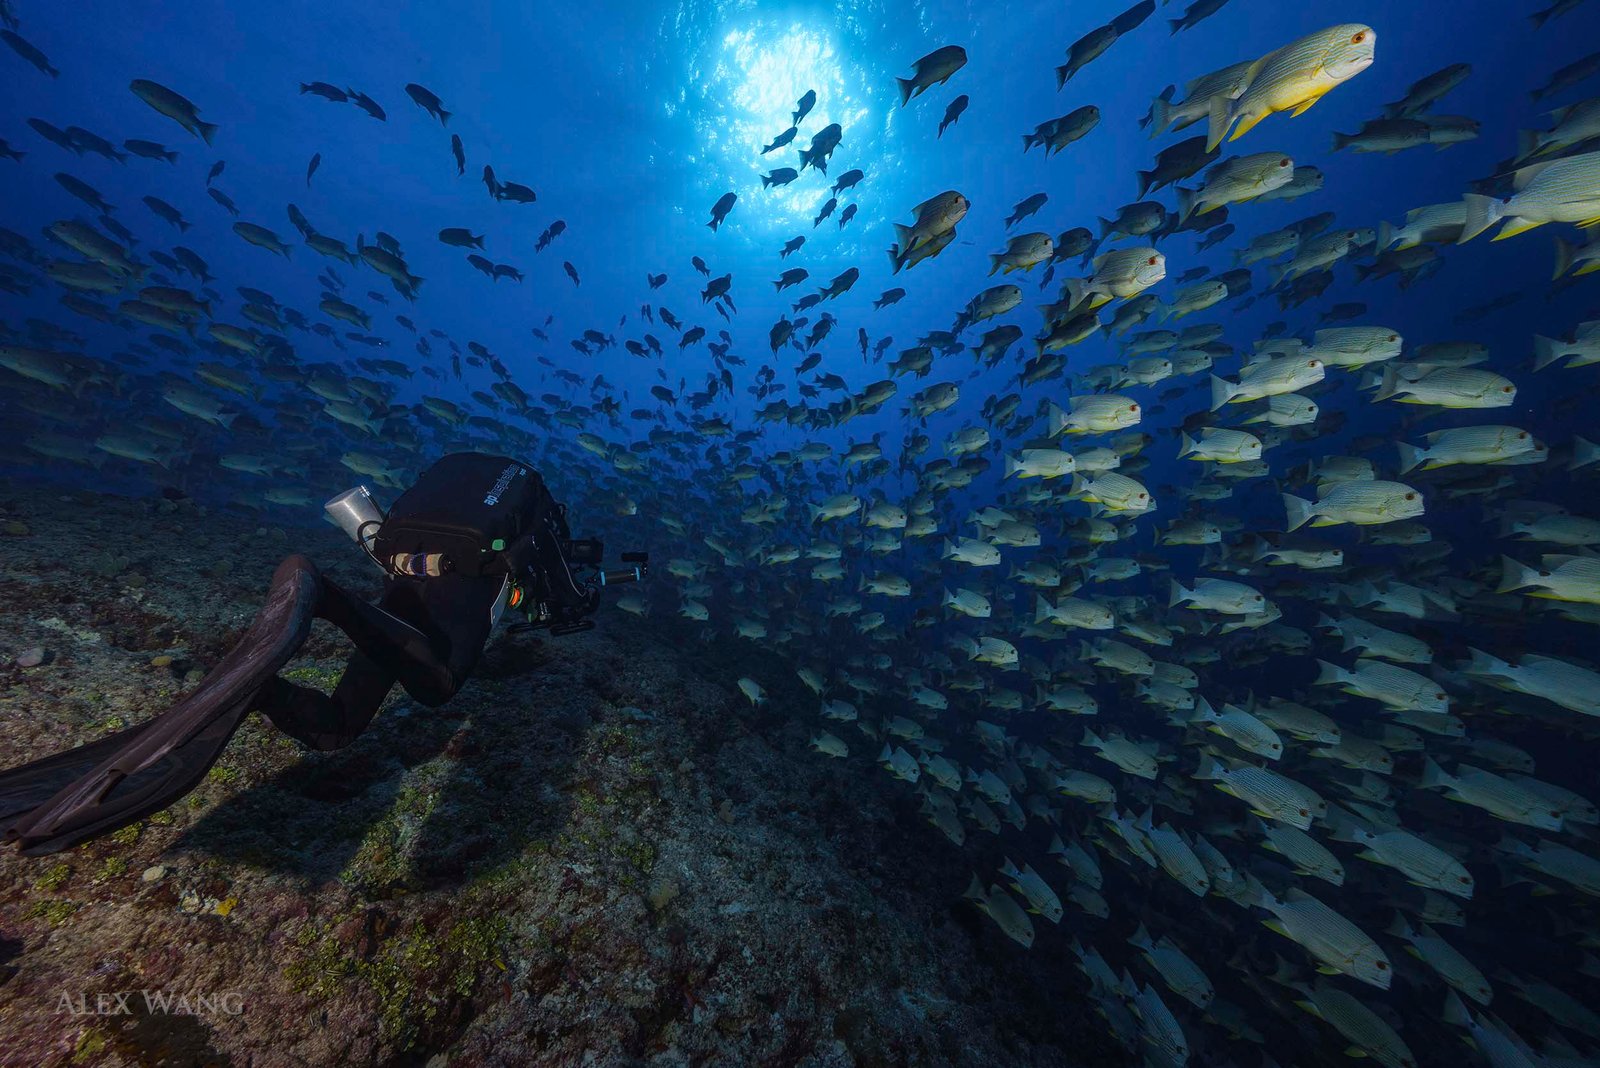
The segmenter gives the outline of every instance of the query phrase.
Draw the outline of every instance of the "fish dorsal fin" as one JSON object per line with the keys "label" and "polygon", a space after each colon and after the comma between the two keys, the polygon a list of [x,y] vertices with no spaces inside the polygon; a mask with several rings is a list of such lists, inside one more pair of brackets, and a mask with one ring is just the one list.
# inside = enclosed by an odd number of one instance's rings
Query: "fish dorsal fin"
{"label": "fish dorsal fin", "polygon": [[1519,191],[1524,189],[1535,177],[1561,160],[1553,160],[1546,162],[1532,164],[1519,168],[1512,172],[1513,188]]}

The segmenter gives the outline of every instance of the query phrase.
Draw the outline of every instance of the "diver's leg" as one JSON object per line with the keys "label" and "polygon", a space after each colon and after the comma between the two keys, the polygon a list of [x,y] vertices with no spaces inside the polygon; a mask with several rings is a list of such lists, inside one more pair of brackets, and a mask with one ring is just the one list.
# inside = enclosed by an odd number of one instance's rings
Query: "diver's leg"
{"label": "diver's leg", "polygon": [[352,639],[359,651],[386,671],[416,700],[431,707],[445,703],[460,689],[477,663],[492,627],[490,614],[504,579],[499,576],[445,576],[416,581],[399,580],[389,584],[377,606],[364,602],[325,580],[325,595],[318,614],[338,626]]}
{"label": "diver's leg", "polygon": [[326,751],[344,748],[364,731],[392,688],[396,678],[381,665],[358,650],[351,654],[342,676],[331,695],[275,677],[261,692],[256,708],[270,719],[278,728],[314,750]]}
{"label": "diver's leg", "polygon": [[[494,626],[490,613],[498,597],[503,579],[498,575],[470,578],[458,577],[443,581],[431,580],[422,590],[422,600],[428,617],[441,632],[447,654],[444,662],[429,681],[430,696],[436,697],[438,703],[448,700],[465,684],[480,659]],[[426,702],[426,697],[408,688],[413,697]]]}

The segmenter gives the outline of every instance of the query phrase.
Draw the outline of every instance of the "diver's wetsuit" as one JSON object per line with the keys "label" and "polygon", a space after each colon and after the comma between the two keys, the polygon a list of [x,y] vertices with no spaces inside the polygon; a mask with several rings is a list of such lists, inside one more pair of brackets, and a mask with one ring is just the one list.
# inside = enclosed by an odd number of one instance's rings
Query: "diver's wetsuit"
{"label": "diver's wetsuit", "polygon": [[[421,557],[439,562],[439,570],[417,578],[389,564],[384,593],[374,606],[324,577],[305,556],[289,556],[277,568],[264,606],[244,638],[198,686],[168,711],[134,727],[0,773],[0,833],[30,853],[52,852],[133,822],[172,803],[200,783],[249,710],[261,710],[282,730],[317,750],[345,747],[364,730],[396,682],[423,705],[439,706],[456,694],[474,669],[512,586],[527,593],[523,611],[535,606],[569,629],[581,629],[598,601],[595,587],[574,579],[563,552],[570,539],[563,512],[533,468],[512,459],[482,454],[455,454],[438,460],[399,500],[372,537],[376,559],[398,561]],[[317,617],[342,629],[356,647],[332,696],[282,680],[276,674],[299,650]]]}
{"label": "diver's wetsuit", "polygon": [[494,623],[491,612],[502,586],[502,576],[442,576],[426,578],[389,578],[377,608],[415,629],[397,628],[363,603],[343,598],[327,598],[318,615],[340,626],[357,644],[331,696],[274,676],[261,690],[256,707],[280,729],[317,751],[343,748],[363,732],[397,680],[412,698],[431,707],[446,703],[462,687],[477,664]]}

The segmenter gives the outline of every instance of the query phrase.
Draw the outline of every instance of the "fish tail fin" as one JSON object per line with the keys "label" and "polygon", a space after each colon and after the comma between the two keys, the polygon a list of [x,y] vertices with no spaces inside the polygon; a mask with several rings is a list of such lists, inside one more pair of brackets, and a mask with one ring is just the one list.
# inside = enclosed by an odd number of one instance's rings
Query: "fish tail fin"
{"label": "fish tail fin", "polygon": [[1560,279],[1571,267],[1577,251],[1577,244],[1569,242],[1558,236],[1556,240],[1555,263],[1552,280]]}
{"label": "fish tail fin", "polygon": [[1463,201],[1466,209],[1464,226],[1457,240],[1458,244],[1467,242],[1491,227],[1502,218],[1502,202],[1494,197],[1471,193],[1463,195]]}
{"label": "fish tail fin", "polygon": [[1509,677],[1513,670],[1509,663],[1473,647],[1469,647],[1469,661],[1464,670],[1469,675]]}
{"label": "fish tail fin", "polygon": [[1186,221],[1193,212],[1197,198],[1197,191],[1180,186],[1176,188],[1176,194],[1179,210],[1179,223]]}
{"label": "fish tail fin", "polygon": [[1523,162],[1540,153],[1539,132],[1534,130],[1519,130],[1517,137],[1517,162]]}
{"label": "fish tail fin", "polygon": [[1154,171],[1136,171],[1139,181],[1139,190],[1137,196],[1138,199],[1142,199],[1146,194],[1155,180],[1156,175]]}
{"label": "fish tail fin", "polygon": [[1428,450],[1405,442],[1397,442],[1396,447],[1399,454],[1400,464],[1399,473],[1403,475],[1414,469],[1426,459]]}
{"label": "fish tail fin", "polygon": [[1382,372],[1382,376],[1378,391],[1374,394],[1373,401],[1387,400],[1395,396],[1400,391],[1400,379],[1397,371],[1391,367],[1385,367]]}
{"label": "fish tail fin", "polygon": [[1103,217],[1097,217],[1100,229],[1100,238],[1103,242],[1115,229],[1116,225],[1115,221],[1107,219]]}
{"label": "fish tail fin", "polygon": [[453,114],[441,108],[437,113],[440,121],[442,125],[448,125],[448,121]]}
{"label": "fish tail fin", "polygon": [[1394,230],[1393,225],[1385,220],[1379,222],[1377,229],[1376,252],[1380,253],[1388,249],[1394,242]]}
{"label": "fish tail fin", "polygon": [[1041,594],[1036,594],[1034,621],[1036,625],[1044,623],[1052,617],[1053,613],[1052,608],[1047,600]]}
{"label": "fish tail fin", "polygon": [[1501,555],[1501,577],[1496,593],[1501,594],[1540,585],[1541,575],[1537,570],[1526,566],[1508,556]]}
{"label": "fish tail fin", "polygon": [[974,872],[968,887],[963,894],[964,899],[983,902],[988,900],[979,877]]}
{"label": "fish tail fin", "polygon": [[1311,519],[1315,507],[1312,501],[1289,494],[1282,494],[1281,497],[1287,514],[1286,531],[1293,531],[1299,528]]}
{"label": "fish tail fin", "polygon": [[987,275],[992,276],[1003,264],[1003,254],[990,254],[991,264],[991,268]]}
{"label": "fish tail fin", "polygon": [[1168,19],[1170,28],[1169,35],[1175,35],[1180,32],[1185,28],[1185,20],[1181,19]]}
{"label": "fish tail fin", "polygon": [[1600,446],[1584,437],[1575,435],[1573,441],[1573,454],[1569,469],[1582,467],[1600,461]]}
{"label": "fish tail fin", "polygon": [[1218,95],[1211,99],[1208,111],[1208,129],[1206,147],[1208,153],[1215,151],[1225,137],[1237,118],[1233,108],[1233,101],[1224,96]]}
{"label": "fish tail fin", "polygon": [[1561,359],[1564,354],[1561,350],[1561,345],[1556,340],[1540,335],[1535,335],[1533,342],[1534,347],[1533,370],[1537,371],[1545,369]]}
{"label": "fish tail fin", "polygon": [[1212,375],[1210,379],[1211,391],[1211,403],[1210,410],[1214,411],[1224,406],[1238,393],[1239,387],[1216,375]]}
{"label": "fish tail fin", "polygon": [[1150,138],[1158,136],[1166,130],[1171,121],[1170,116],[1171,107],[1169,98],[1165,96],[1158,96],[1153,101],[1151,107]]}
{"label": "fish tail fin", "polygon": [[1430,757],[1424,756],[1423,768],[1418,785],[1422,788],[1427,789],[1443,787],[1448,788],[1454,785],[1455,779],[1444,771],[1441,766]]}
{"label": "fish tail fin", "polygon": [[218,125],[197,120],[196,125],[198,131],[208,146],[212,143],[212,138],[218,129]]}
{"label": "fish tail fin", "polygon": [[[1458,1027],[1470,1028],[1473,1022],[1469,1011],[1454,990],[1449,990],[1446,995],[1442,1015],[1444,1021]],[[1539,15],[1532,16],[1537,19]]]}
{"label": "fish tail fin", "polygon": [[1193,591],[1185,589],[1177,579],[1171,579],[1168,606],[1173,607],[1193,597]]}
{"label": "fish tail fin", "polygon": [[1336,664],[1324,660],[1318,659],[1319,674],[1312,685],[1336,685],[1342,683],[1350,677],[1350,673]]}
{"label": "fish tail fin", "polygon": [[1055,68],[1057,92],[1059,92],[1066,82],[1071,78],[1073,71],[1070,64],[1058,66]]}
{"label": "fish tail fin", "polygon": [[900,94],[900,104],[902,107],[906,105],[913,94],[916,86],[915,79],[897,78],[896,80]]}
{"label": "fish tail fin", "polygon": [[1180,449],[1177,455],[1180,459],[1188,456],[1197,451],[1198,445],[1191,436],[1185,431],[1180,434]]}

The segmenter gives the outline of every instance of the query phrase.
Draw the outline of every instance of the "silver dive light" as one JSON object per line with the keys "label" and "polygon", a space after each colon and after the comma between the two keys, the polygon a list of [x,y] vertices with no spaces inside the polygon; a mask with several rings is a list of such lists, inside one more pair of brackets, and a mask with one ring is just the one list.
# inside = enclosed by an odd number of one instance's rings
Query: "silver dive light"
{"label": "silver dive light", "polygon": [[325,516],[358,543],[369,558],[373,558],[373,541],[379,528],[384,520],[384,515],[367,486],[359,485],[328,500],[324,506]]}

